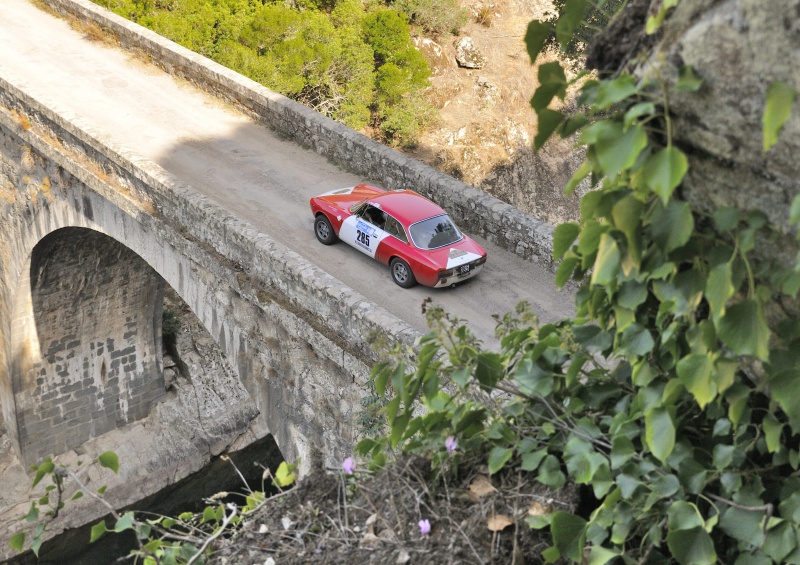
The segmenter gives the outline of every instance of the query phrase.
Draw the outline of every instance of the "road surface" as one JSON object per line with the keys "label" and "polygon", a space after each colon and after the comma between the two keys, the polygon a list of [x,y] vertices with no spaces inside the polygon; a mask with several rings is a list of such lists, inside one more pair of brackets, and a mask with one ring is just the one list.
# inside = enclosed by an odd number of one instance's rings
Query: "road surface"
{"label": "road surface", "polygon": [[[487,249],[489,261],[479,276],[453,289],[430,289],[418,286],[405,291],[393,283],[387,268],[343,244],[326,247],[315,241],[308,202],[310,197],[329,190],[377,180],[359,177],[330,164],[326,159],[287,140],[211,96],[120,49],[89,40],[66,23],[25,0],[1,0],[0,5],[0,76],[55,110],[68,111],[121,146],[153,162],[220,205],[423,332],[426,328],[420,305],[427,296],[450,313],[468,321],[473,332],[488,345],[496,345],[493,314],[509,312],[521,299],[529,302],[542,320],[551,321],[570,315],[574,307],[571,294],[557,291],[550,272],[477,237],[478,242]],[[468,234],[470,226],[461,226]]]}

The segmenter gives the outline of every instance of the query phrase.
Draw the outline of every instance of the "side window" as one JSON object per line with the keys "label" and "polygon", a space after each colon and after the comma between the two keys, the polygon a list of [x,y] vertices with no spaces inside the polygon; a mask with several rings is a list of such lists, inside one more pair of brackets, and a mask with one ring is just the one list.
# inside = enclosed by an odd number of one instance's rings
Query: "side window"
{"label": "side window", "polygon": [[385,231],[394,236],[403,242],[408,244],[408,240],[404,230],[400,223],[396,219],[392,217],[387,215],[386,223],[384,229]]}
{"label": "side window", "polygon": [[377,227],[385,230],[385,222],[386,214],[381,210],[373,206],[368,206],[362,215],[363,219],[371,223]]}

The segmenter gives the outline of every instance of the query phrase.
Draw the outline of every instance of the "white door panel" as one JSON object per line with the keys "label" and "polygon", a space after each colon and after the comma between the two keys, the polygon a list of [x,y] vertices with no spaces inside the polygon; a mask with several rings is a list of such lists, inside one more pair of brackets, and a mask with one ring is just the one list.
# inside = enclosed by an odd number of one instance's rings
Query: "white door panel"
{"label": "white door panel", "polygon": [[374,258],[379,243],[389,235],[388,233],[367,222],[356,216],[350,216],[344,220],[340,229],[339,238],[343,241],[369,256]]}

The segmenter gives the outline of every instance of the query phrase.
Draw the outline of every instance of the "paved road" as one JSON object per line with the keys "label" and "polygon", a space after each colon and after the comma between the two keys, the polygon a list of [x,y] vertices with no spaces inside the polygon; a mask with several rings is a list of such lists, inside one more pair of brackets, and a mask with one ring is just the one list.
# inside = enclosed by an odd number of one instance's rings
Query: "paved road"
{"label": "paved road", "polygon": [[315,241],[308,203],[310,196],[332,189],[375,180],[361,178],[339,169],[318,155],[289,142],[217,100],[120,50],[86,39],[63,21],[36,8],[26,0],[1,0],[0,5],[0,75],[54,109],[71,112],[121,145],[148,159],[326,271],[422,331],[426,329],[419,305],[428,296],[458,317],[468,320],[475,334],[487,344],[494,344],[492,315],[510,311],[520,299],[529,301],[543,320],[551,321],[569,315],[572,309],[572,296],[555,291],[552,274],[478,238],[490,254],[486,269],[476,278],[454,289],[398,288],[391,280],[388,269],[343,244],[326,247]]}

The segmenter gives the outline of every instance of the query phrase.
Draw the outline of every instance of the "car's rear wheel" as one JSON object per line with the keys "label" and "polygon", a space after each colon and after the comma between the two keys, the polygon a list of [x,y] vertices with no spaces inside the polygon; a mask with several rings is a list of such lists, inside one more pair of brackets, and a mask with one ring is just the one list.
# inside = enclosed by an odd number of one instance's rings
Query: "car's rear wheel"
{"label": "car's rear wheel", "polygon": [[390,269],[394,282],[398,285],[404,288],[412,288],[416,283],[416,279],[410,267],[407,262],[399,258],[393,258],[390,264]]}
{"label": "car's rear wheel", "polygon": [[316,216],[314,224],[314,231],[317,238],[320,242],[326,245],[329,245],[333,243],[338,239],[328,218],[323,213]]}

